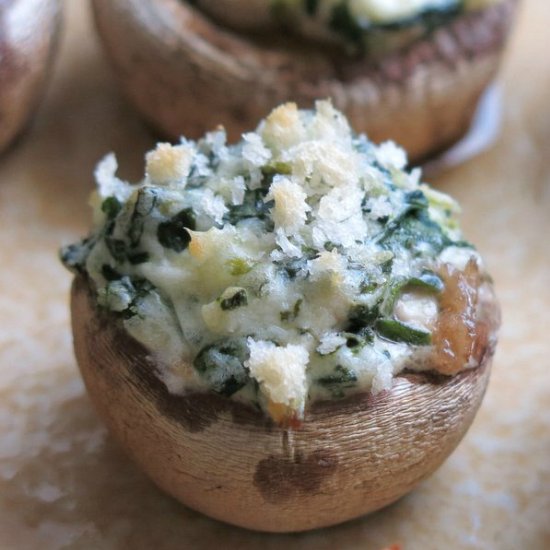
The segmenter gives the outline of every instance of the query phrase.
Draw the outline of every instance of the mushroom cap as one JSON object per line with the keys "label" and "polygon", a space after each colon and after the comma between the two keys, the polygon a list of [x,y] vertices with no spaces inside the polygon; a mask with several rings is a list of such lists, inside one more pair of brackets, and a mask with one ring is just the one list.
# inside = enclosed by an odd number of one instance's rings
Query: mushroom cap
{"label": "mushroom cap", "polygon": [[480,96],[495,77],[517,0],[504,0],[480,11],[461,14],[426,38],[401,51],[389,54],[376,62],[362,57],[352,57],[304,40],[272,37],[252,37],[221,27],[188,2],[179,0],[158,0],[151,2],[136,0],[93,0],[96,24],[123,90],[145,117],[164,134],[176,138],[182,135],[197,137],[223,123],[232,139],[249,129],[276,105],[291,100],[308,109],[315,99],[331,97],[336,107],[344,112],[356,130],[367,133],[375,143],[391,139],[405,148],[414,162],[429,157],[453,145],[468,131]]}
{"label": "mushroom cap", "polygon": [[[97,307],[94,290],[86,276],[77,275],[72,286],[72,323],[76,357],[91,399],[114,436],[131,457],[158,486],[188,506],[217,519],[250,529],[275,532],[301,531],[336,524],[379,509],[397,500],[434,471],[456,447],[472,422],[488,383],[493,347],[490,343],[483,352],[480,366],[449,377],[420,373],[401,374],[395,377],[392,390],[375,395],[364,393],[341,400],[312,403],[300,428],[290,429],[277,426],[260,411],[250,406],[213,393],[170,394],[155,373],[155,365],[145,348],[125,332],[119,321],[112,314]],[[494,328],[498,323],[498,310],[494,297],[484,306]]]}
{"label": "mushroom cap", "polygon": [[28,122],[43,94],[58,42],[61,23],[61,5],[59,0],[6,0],[0,7],[0,151],[7,147]]}

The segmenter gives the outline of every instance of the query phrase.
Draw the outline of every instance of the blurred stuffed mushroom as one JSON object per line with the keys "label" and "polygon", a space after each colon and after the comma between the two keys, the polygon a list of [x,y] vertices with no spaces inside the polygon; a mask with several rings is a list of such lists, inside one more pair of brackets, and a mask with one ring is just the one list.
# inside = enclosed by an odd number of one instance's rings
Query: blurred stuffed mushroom
{"label": "blurred stuffed mushroom", "polygon": [[20,132],[25,128],[43,95],[51,71],[59,36],[61,20],[61,2],[57,0],[3,0],[0,4],[0,150],[5,149]]}
{"label": "blurred stuffed mushroom", "polygon": [[177,0],[94,0],[97,26],[118,77],[127,95],[152,124],[169,136],[187,135],[195,138],[221,121],[234,140],[277,104],[291,100],[308,109],[315,99],[331,97],[336,107],[345,113],[357,131],[366,132],[375,143],[391,139],[406,149],[412,162],[426,159],[450,147],[468,132],[480,98],[496,74],[518,0],[418,0],[402,2],[383,0],[198,0],[192,1]]}

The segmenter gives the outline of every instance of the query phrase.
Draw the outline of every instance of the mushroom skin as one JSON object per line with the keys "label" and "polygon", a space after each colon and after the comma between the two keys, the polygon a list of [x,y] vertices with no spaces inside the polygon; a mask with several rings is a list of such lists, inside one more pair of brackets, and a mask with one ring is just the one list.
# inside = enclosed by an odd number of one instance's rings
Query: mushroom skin
{"label": "mushroom skin", "polygon": [[336,108],[346,113],[356,131],[366,133],[374,143],[391,139],[407,150],[411,161],[415,163],[435,155],[459,141],[469,130],[480,96],[495,77],[518,0],[504,0],[477,12],[463,13],[428,37],[378,60],[346,55],[328,46],[284,36],[248,36],[220,26],[188,2],[180,0],[93,0],[97,28],[124,92],[149,122],[164,134],[174,138],[184,135],[195,138],[223,123],[231,140],[235,139],[275,106],[290,100],[307,109],[315,99],[331,97]]}
{"label": "mushroom skin", "polygon": [[1,0],[0,5],[0,151],[6,148],[19,133],[24,129],[35,110],[43,94],[52,65],[59,38],[61,23],[61,4],[59,0]]}
{"label": "mushroom skin", "polygon": [[[118,442],[159,487],[186,505],[214,518],[249,529],[274,532],[302,531],[337,524],[379,509],[399,499],[434,471],[456,447],[472,422],[487,387],[495,340],[485,340],[485,347],[480,352],[480,365],[451,377],[422,373],[399,374],[395,379],[391,390],[374,395],[367,392],[340,400],[315,402],[308,408],[301,428],[291,429],[277,426],[258,409],[213,393],[170,394],[155,372],[155,366],[147,350],[127,333],[114,315],[96,305],[94,288],[86,276],[77,274],[73,282],[71,297],[72,324],[76,357],[89,394],[97,410]],[[498,307],[493,293],[481,303],[484,310],[480,318],[494,333],[499,323]]]}

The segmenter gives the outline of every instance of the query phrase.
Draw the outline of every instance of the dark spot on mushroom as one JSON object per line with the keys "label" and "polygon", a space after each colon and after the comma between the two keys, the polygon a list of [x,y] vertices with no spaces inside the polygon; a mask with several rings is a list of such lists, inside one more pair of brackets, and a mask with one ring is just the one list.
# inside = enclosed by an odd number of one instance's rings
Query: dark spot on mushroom
{"label": "dark spot on mushroom", "polygon": [[254,484],[268,503],[281,503],[299,494],[315,494],[319,492],[324,480],[334,474],[337,468],[338,461],[333,454],[327,450],[318,450],[306,456],[298,451],[293,458],[285,456],[278,456],[272,455],[258,463],[254,477]]}

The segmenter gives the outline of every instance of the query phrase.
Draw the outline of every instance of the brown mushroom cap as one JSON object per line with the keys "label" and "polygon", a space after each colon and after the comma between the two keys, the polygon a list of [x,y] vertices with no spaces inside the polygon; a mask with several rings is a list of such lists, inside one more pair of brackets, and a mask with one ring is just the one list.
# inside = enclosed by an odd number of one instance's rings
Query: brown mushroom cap
{"label": "brown mushroom cap", "polygon": [[480,96],[495,76],[517,0],[504,0],[480,11],[462,14],[427,38],[400,52],[388,55],[378,62],[346,56],[307,42],[253,38],[220,27],[187,2],[180,0],[158,0],[151,2],[136,0],[93,0],[97,26],[117,75],[127,95],[150,122],[164,133],[175,138],[184,135],[195,138],[223,123],[232,139],[249,130],[276,105],[291,100],[308,109],[315,99],[331,97],[336,107],[344,112],[356,130],[367,133],[374,142],[392,139],[405,148],[413,161],[429,157],[453,144],[467,132]]}
{"label": "brown mushroom cap", "polygon": [[[93,288],[84,276],[76,276],[72,289],[72,322],[77,360],[89,393],[98,411],[118,441],[157,485],[185,504],[212,517],[251,529],[276,532],[300,531],[336,524],[381,508],[400,498],[436,469],[455,448],[469,427],[480,404],[488,382],[493,348],[486,349],[480,366],[451,377],[438,377],[428,374],[404,374],[396,377],[392,389],[375,396],[366,393],[342,400],[314,403],[307,412],[302,428],[291,430],[276,426],[262,413],[252,407],[212,393],[181,395],[170,394],[155,373],[155,367],[144,348],[128,335],[113,315],[97,307]],[[495,301],[485,305],[495,324],[499,323]]]}
{"label": "brown mushroom cap", "polygon": [[61,6],[59,0],[6,0],[0,4],[0,151],[4,149],[24,127],[33,113],[43,94],[48,75],[50,71],[59,35],[61,19]]}

